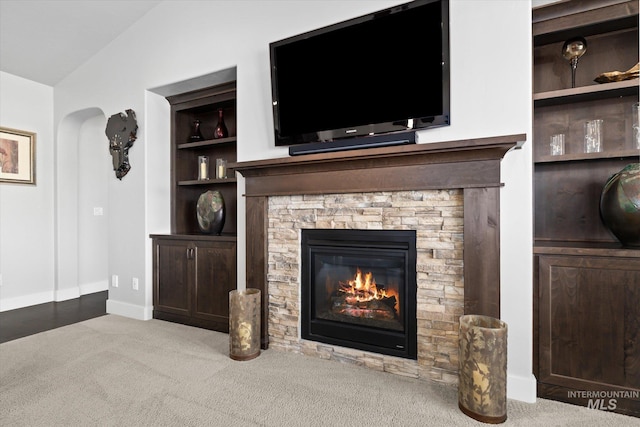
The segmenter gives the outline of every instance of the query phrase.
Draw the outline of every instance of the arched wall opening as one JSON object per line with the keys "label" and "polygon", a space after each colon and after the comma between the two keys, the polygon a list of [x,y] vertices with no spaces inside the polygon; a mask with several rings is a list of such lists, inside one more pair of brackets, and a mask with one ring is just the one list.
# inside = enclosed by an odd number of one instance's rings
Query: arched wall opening
{"label": "arched wall opening", "polygon": [[111,162],[108,147],[108,141],[104,133],[106,117],[100,108],[89,108],[69,114],[61,120],[57,130],[55,146],[55,226],[56,264],[55,301],[61,301],[108,289],[108,181]]}

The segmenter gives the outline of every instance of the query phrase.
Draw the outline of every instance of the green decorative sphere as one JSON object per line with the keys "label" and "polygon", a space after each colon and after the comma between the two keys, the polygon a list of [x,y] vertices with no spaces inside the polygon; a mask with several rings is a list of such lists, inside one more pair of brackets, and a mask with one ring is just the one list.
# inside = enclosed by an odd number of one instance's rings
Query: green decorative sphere
{"label": "green decorative sphere", "polygon": [[624,246],[640,247],[640,163],[634,163],[628,165],[620,171],[609,178],[602,191],[600,199],[600,212],[603,223]]}
{"label": "green decorative sphere", "polygon": [[198,199],[196,211],[198,224],[200,229],[203,233],[220,235],[225,222],[225,204],[222,195],[219,191],[212,191],[210,190],[200,195],[199,199]]}

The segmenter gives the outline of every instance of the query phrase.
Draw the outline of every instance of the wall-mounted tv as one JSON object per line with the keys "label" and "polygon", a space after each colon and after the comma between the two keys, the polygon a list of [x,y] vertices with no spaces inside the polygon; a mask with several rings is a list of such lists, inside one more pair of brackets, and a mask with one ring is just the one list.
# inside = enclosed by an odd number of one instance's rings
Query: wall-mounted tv
{"label": "wall-mounted tv", "polygon": [[270,44],[270,51],[273,113],[276,146],[290,146],[290,155],[317,151],[332,151],[357,147],[398,143],[415,142],[415,130],[425,128],[450,125],[449,32],[449,0],[417,0],[282,40]]}

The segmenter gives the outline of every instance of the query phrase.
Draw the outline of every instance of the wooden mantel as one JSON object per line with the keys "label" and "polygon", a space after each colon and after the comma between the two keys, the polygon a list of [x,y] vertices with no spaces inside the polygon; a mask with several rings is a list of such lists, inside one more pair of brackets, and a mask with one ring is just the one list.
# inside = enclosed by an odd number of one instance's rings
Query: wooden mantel
{"label": "wooden mantel", "polygon": [[500,161],[509,150],[520,147],[526,139],[525,134],[422,144],[417,144],[306,155],[229,164],[229,168],[239,172],[245,177],[247,254],[246,258],[247,286],[262,290],[262,348],[268,347],[267,244],[267,209],[269,196],[444,189],[463,189],[464,199],[464,298],[465,314],[481,314],[500,318],[500,220],[499,215]]}

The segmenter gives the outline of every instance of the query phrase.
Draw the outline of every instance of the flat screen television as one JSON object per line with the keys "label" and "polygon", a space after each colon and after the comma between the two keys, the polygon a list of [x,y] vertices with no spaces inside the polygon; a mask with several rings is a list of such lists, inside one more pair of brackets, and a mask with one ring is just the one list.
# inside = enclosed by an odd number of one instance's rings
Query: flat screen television
{"label": "flat screen television", "polygon": [[449,0],[417,0],[275,42],[270,43],[272,98],[275,139],[276,146],[290,146],[290,154],[308,152],[302,149],[292,152],[293,146],[304,144],[325,151],[372,145],[415,142],[415,130],[425,128],[450,125],[449,32]]}

